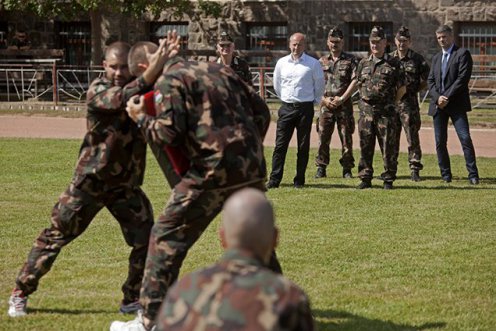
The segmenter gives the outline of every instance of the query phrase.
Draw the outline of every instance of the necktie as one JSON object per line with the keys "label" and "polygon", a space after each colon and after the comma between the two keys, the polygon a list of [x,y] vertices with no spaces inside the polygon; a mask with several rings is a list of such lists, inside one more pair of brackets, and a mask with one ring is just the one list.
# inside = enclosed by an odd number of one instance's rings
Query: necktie
{"label": "necktie", "polygon": [[444,93],[444,83],[446,72],[448,60],[448,57],[449,53],[443,53],[441,69],[441,76],[442,90]]}

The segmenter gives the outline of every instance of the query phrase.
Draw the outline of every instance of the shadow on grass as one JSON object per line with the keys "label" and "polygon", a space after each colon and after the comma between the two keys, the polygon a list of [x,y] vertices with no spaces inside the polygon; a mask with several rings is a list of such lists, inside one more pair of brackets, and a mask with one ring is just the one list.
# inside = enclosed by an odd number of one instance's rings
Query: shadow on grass
{"label": "shadow on grass", "polygon": [[384,321],[376,319],[370,319],[344,311],[326,310],[313,310],[314,318],[318,319],[316,325],[318,330],[349,331],[355,330],[394,331],[410,331],[435,330],[444,329],[448,325],[444,322],[428,322],[418,326],[414,325],[400,324],[394,323],[390,321]]}
{"label": "shadow on grass", "polygon": [[[437,190],[474,190],[487,189],[492,190],[496,189],[491,187],[484,187],[483,184],[496,184],[496,181],[492,183],[485,179],[481,179],[481,184],[476,186],[470,185],[468,184],[468,180],[459,181],[455,180],[451,183],[445,183],[440,181],[438,186],[425,186],[420,182],[411,182],[411,184],[398,186],[396,182],[394,185],[394,190],[409,190],[414,189]],[[357,188],[360,182],[358,181],[350,184],[330,183],[323,183],[317,184],[313,183],[309,184],[305,184],[304,188],[311,189],[354,189],[358,190]],[[383,189],[383,181],[377,180],[372,182],[372,188],[363,191],[379,189]],[[293,185],[289,184],[280,184],[280,188],[293,188]],[[464,186],[458,186],[458,184],[462,185]]]}
{"label": "shadow on grass", "polygon": [[88,309],[70,309],[48,308],[33,308],[29,307],[28,310],[28,314],[36,313],[45,314],[49,313],[50,314],[60,314],[71,315],[94,314],[104,314],[108,315],[110,314],[114,314],[118,311],[116,310],[108,310],[100,309],[102,310]]}

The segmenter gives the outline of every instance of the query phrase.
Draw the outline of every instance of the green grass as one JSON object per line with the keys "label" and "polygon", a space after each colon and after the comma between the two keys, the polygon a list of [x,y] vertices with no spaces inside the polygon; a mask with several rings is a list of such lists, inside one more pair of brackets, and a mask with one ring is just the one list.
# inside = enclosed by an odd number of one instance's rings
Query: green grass
{"label": "green grass", "polygon": [[[474,187],[468,184],[463,157],[452,156],[454,179],[450,185],[440,182],[435,155],[425,155],[425,170],[420,174],[426,179],[419,183],[409,182],[406,155],[401,155],[399,176],[393,191],[383,191],[378,180],[373,180],[373,189],[361,191],[355,189],[359,179],[347,180],[340,178],[341,169],[336,166],[336,151],[332,150],[332,167],[328,168],[328,179],[313,180],[315,169],[311,161],[307,173],[307,187],[297,191],[291,186],[295,165],[295,149],[289,150],[284,179],[281,188],[269,191],[268,196],[274,204],[281,235],[277,252],[286,275],[305,289],[311,299],[313,312],[320,330],[494,330],[496,323],[496,159],[477,158],[482,179],[481,185]],[[29,298],[30,313],[26,318],[12,319],[6,315],[8,297],[16,276],[34,239],[44,227],[48,226],[51,208],[70,181],[80,142],[76,140],[0,139],[0,216],[2,227],[0,237],[0,330],[107,330],[112,320],[126,318],[116,313],[121,296],[120,287],[126,274],[126,262],[129,249],[124,242],[118,226],[107,211],[101,212],[82,236],[63,249],[52,269],[42,280],[38,291]],[[182,272],[187,272],[215,261],[222,253],[216,233],[218,225],[217,218],[187,256]],[[144,187],[157,214],[162,210],[169,192],[150,152]],[[380,155],[376,154],[375,170],[381,170]],[[269,164],[272,149],[266,149]]]}

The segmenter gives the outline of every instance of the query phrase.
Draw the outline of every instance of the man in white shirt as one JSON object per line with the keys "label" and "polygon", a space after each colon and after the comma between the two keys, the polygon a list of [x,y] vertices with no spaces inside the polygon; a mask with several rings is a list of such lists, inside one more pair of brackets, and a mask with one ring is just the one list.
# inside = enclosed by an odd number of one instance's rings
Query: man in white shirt
{"label": "man in white shirt", "polygon": [[272,171],[267,185],[267,189],[277,188],[282,180],[287,149],[295,128],[297,132],[297,143],[298,147],[296,175],[293,182],[295,188],[302,188],[305,183],[305,171],[308,164],[311,128],[314,116],[314,104],[319,104],[323,95],[325,84],[323,70],[318,60],[304,53],[306,46],[305,34],[295,33],[289,38],[289,47],[291,54],[279,59],[275,67],[273,79],[275,91],[282,102],[278,115],[276,138],[272,161]]}

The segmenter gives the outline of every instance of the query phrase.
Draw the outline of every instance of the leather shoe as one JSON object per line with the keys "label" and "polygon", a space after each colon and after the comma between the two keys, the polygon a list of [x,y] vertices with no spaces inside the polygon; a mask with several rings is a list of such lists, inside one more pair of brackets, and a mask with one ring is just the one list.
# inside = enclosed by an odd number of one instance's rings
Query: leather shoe
{"label": "leather shoe", "polygon": [[451,183],[452,182],[452,178],[450,177],[444,177],[443,180],[445,183]]}
{"label": "leather shoe", "polygon": [[479,178],[470,178],[469,181],[470,184],[473,185],[478,185],[480,183]]}
{"label": "leather shoe", "polygon": [[279,186],[280,185],[272,181],[268,181],[266,184],[266,188],[269,189],[278,188]]}
{"label": "leather shoe", "polygon": [[415,182],[417,182],[421,181],[421,179],[419,175],[419,172],[417,171],[412,171],[411,176],[411,180]]}
{"label": "leather shoe", "polygon": [[324,178],[327,177],[326,174],[326,168],[321,166],[320,166],[318,168],[317,166],[317,171],[315,177],[316,179],[320,178]]}
{"label": "leather shoe", "polygon": [[297,189],[302,189],[304,186],[304,184],[302,184],[294,183],[294,188]]}
{"label": "leather shoe", "polygon": [[372,186],[370,181],[366,181],[362,180],[362,182],[358,185],[357,189],[364,189],[371,188]]}
{"label": "leather shoe", "polygon": [[393,188],[393,183],[391,182],[384,182],[384,187],[383,185],[384,190],[392,190]]}

